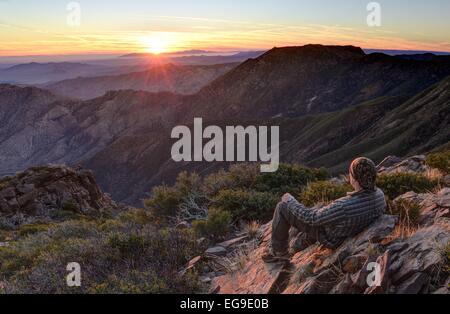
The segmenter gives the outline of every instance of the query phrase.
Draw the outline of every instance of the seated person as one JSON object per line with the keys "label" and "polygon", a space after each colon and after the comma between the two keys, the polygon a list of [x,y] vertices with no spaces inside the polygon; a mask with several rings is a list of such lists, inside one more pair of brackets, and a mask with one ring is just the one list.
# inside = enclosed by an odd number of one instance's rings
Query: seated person
{"label": "seated person", "polygon": [[269,263],[289,260],[289,229],[294,226],[298,231],[302,232],[311,244],[318,242],[329,248],[335,248],[342,244],[346,238],[357,235],[385,212],[386,205],[384,193],[375,186],[377,172],[375,164],[368,158],[358,158],[352,162],[349,171],[350,183],[355,191],[342,198],[335,201],[329,205],[319,208],[308,208],[301,204],[289,194],[285,194],[276,208],[273,219],[271,244],[269,249],[262,257],[263,261]]}

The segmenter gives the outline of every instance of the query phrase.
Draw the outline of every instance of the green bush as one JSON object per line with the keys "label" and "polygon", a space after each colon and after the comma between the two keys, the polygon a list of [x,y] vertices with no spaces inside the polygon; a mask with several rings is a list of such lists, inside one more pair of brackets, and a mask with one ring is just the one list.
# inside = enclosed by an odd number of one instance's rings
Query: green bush
{"label": "green bush", "polygon": [[448,151],[444,152],[434,153],[427,156],[426,160],[426,164],[431,167],[439,170],[446,175],[450,173],[450,151]]}
{"label": "green bush", "polygon": [[187,172],[183,172],[178,175],[175,185],[172,188],[165,185],[154,187],[152,190],[152,197],[144,201],[145,207],[150,210],[154,217],[161,218],[176,216],[180,205],[184,199],[191,195],[196,195],[198,199],[194,200],[200,203],[205,201],[201,195],[202,182],[199,176],[195,173],[189,174]]}
{"label": "green bush", "polygon": [[109,237],[108,241],[108,245],[115,250],[120,259],[124,259],[129,258],[134,260],[144,253],[145,245],[146,245],[145,240],[143,236],[134,234],[118,233],[114,233]]}
{"label": "green bush", "polygon": [[41,232],[46,232],[50,227],[50,225],[46,224],[27,224],[29,225],[24,225],[20,226],[19,231],[19,235],[21,236],[25,236]]}
{"label": "green bush", "polygon": [[259,176],[256,183],[255,190],[263,192],[269,192],[276,194],[280,197],[285,193],[296,194],[301,187],[305,186],[310,182],[328,179],[328,173],[323,169],[310,169],[298,165],[280,164],[278,171],[273,173],[264,173]]}
{"label": "green bush", "polygon": [[388,205],[390,213],[399,217],[399,221],[406,225],[417,225],[420,215],[420,209],[421,209],[420,205],[416,203],[406,199],[402,199],[394,201],[388,201]]}
{"label": "green bush", "polygon": [[190,174],[188,172],[184,171],[178,175],[176,182],[174,186],[175,190],[179,193],[180,197],[183,198],[191,194],[196,193],[196,194],[200,192],[201,191],[202,181],[199,175],[195,172]]}
{"label": "green bush", "polygon": [[197,236],[202,237],[211,237],[216,239],[224,237],[230,230],[230,228],[232,221],[232,217],[230,213],[226,211],[222,211],[214,208],[210,208],[208,215],[207,220],[198,220],[193,222],[193,229]]}
{"label": "green bush", "polygon": [[64,202],[62,205],[62,210],[64,211],[76,213],[79,212],[79,208],[78,204],[74,201],[72,200],[71,200]]}
{"label": "green bush", "polygon": [[310,207],[315,205],[319,203],[328,203],[335,200],[347,195],[347,193],[353,190],[350,184],[339,184],[328,181],[318,181],[316,182],[311,182],[301,193],[299,198],[302,203],[306,206]]}
{"label": "green bush", "polygon": [[417,193],[424,193],[432,190],[438,185],[438,181],[431,180],[426,177],[422,175],[415,174],[409,173],[397,173],[393,174],[382,175],[377,178],[377,186],[382,189],[388,198],[392,200],[405,193],[409,191],[413,191]]}
{"label": "green bush", "polygon": [[144,203],[145,207],[150,210],[153,215],[157,217],[163,217],[172,216],[176,215],[178,207],[182,199],[180,193],[173,187],[164,186],[158,186],[153,188],[152,193],[152,198],[145,200]]}
{"label": "green bush", "polygon": [[239,164],[237,165],[232,165],[228,171],[221,170],[215,173],[209,175],[205,177],[203,185],[203,190],[210,198],[218,194],[221,190],[230,189],[248,189],[253,188],[255,184],[260,173],[259,167],[255,164]]}
{"label": "green bush", "polygon": [[242,190],[222,190],[212,201],[213,206],[217,209],[230,212],[235,220],[242,219],[247,221],[256,220],[267,220],[272,218],[274,208],[280,199],[277,195],[267,192],[260,192],[252,190]]}

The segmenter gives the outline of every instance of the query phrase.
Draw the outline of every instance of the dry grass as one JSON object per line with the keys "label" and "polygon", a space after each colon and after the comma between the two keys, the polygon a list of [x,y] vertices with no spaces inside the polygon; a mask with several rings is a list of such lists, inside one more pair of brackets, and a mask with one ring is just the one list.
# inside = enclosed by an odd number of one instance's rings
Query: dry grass
{"label": "dry grass", "polygon": [[254,240],[243,244],[238,247],[232,254],[228,256],[215,259],[213,262],[212,268],[216,271],[223,271],[227,273],[232,273],[237,272],[243,270],[246,265],[250,259],[250,255],[258,246],[257,242]]}
{"label": "dry grass", "polygon": [[387,244],[397,239],[405,239],[410,237],[416,233],[419,228],[417,226],[406,223],[399,223],[395,228],[391,234],[385,238],[382,242],[383,245]]}
{"label": "dry grass", "polygon": [[261,223],[258,221],[252,221],[250,222],[244,223],[242,227],[242,232],[247,235],[250,239],[255,239],[259,237],[261,232]]}
{"label": "dry grass", "polygon": [[440,170],[433,168],[431,168],[425,172],[424,175],[426,177],[431,180],[436,180],[440,181],[443,179],[444,175]]}
{"label": "dry grass", "polygon": [[436,193],[440,191],[443,187],[444,189],[444,178],[445,176],[443,172],[438,169],[434,168],[430,168],[430,169],[425,172],[424,171],[424,176],[430,180],[431,181],[437,182],[436,187],[430,192],[435,193]]}

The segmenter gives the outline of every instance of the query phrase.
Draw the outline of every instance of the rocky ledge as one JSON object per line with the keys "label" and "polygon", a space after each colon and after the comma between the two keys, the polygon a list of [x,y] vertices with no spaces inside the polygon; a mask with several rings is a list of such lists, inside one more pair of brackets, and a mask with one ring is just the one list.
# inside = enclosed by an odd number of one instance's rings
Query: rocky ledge
{"label": "rocky ledge", "polygon": [[72,169],[67,166],[50,166],[34,167],[10,177],[0,178],[0,222],[4,227],[15,228],[23,224],[33,223],[37,221],[45,221],[58,220],[65,216],[73,214],[91,216],[98,216],[120,210],[120,206],[111,200],[109,196],[102,193],[99,188],[91,172],[83,169]]}

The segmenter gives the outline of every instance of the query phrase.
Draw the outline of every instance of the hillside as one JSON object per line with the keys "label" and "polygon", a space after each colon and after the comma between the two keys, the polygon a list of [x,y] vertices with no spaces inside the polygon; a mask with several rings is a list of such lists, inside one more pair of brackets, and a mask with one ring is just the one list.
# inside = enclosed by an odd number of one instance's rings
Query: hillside
{"label": "hillside", "polygon": [[387,153],[402,156],[427,152],[446,144],[450,141],[450,76],[441,82],[405,102],[400,106],[391,111],[381,119],[364,130],[340,148],[330,153],[310,161],[309,164],[314,165],[320,164],[326,167],[333,165],[334,169],[341,170],[345,167],[345,163],[355,155],[365,155],[380,161]]}

